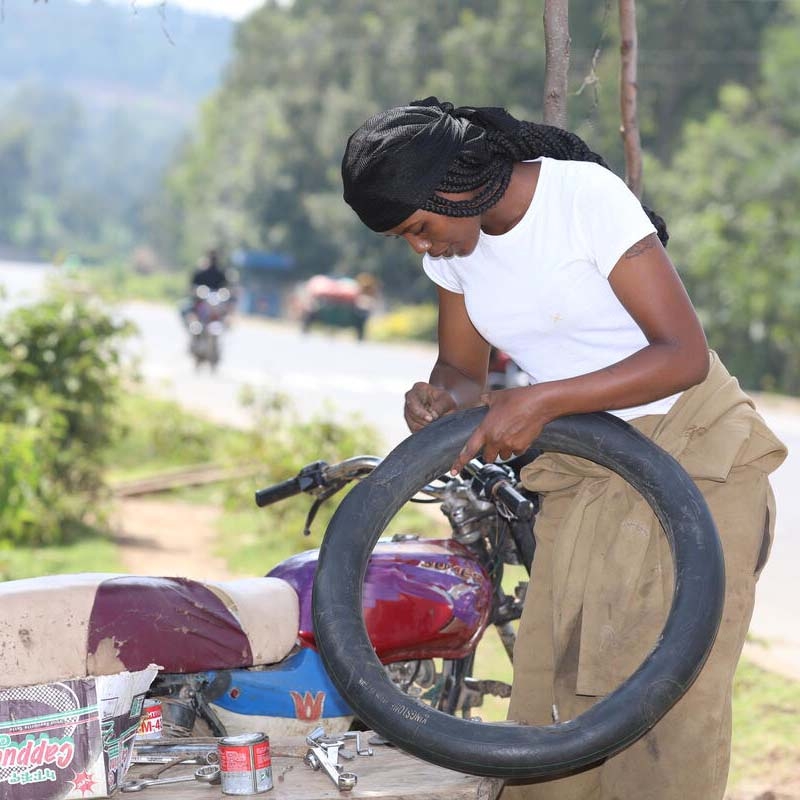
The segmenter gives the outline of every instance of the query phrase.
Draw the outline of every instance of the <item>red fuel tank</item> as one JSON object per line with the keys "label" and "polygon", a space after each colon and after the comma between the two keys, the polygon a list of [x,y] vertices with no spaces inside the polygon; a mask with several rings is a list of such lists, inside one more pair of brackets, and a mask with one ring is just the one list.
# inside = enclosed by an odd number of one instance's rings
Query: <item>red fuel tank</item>
{"label": "red fuel tank", "polygon": [[[365,578],[363,600],[364,618],[370,638],[378,656],[384,663],[429,658],[460,658],[469,654],[488,623],[492,591],[491,580],[486,572],[465,547],[451,540],[412,539],[400,541],[380,540],[374,549]],[[269,572],[268,576],[281,578],[294,586],[300,601],[300,639],[314,647],[311,606],[311,598],[318,551],[312,550],[290,557]]]}

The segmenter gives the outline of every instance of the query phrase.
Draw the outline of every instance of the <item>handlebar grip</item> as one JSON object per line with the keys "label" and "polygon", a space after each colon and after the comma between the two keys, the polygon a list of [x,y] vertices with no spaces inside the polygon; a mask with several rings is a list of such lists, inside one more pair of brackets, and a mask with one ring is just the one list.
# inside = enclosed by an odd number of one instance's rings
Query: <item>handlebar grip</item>
{"label": "handlebar grip", "polygon": [[298,476],[293,478],[257,491],[255,493],[255,502],[258,507],[264,507],[266,506],[301,493],[302,490]]}
{"label": "handlebar grip", "polygon": [[513,485],[506,481],[499,481],[494,491],[499,496],[500,500],[521,520],[529,520],[533,518],[535,510],[534,505],[531,500],[525,497],[515,489]]}

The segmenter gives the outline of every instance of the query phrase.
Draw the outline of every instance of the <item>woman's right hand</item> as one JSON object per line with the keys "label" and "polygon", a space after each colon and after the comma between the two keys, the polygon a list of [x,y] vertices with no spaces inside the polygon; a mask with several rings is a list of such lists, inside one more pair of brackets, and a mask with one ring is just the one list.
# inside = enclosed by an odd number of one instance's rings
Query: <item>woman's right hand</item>
{"label": "woman's right hand", "polygon": [[457,404],[452,394],[447,389],[423,382],[416,382],[405,396],[404,416],[409,429],[413,433],[446,414],[456,410]]}

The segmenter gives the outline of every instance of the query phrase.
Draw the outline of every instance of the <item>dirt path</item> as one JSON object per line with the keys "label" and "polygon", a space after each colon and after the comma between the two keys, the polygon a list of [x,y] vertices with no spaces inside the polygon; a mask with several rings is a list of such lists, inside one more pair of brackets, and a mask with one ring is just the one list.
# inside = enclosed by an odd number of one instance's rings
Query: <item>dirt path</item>
{"label": "dirt path", "polygon": [[725,795],[725,800],[798,800],[800,797],[800,778],[789,778],[769,788],[761,786],[744,785],[731,793]]}
{"label": "dirt path", "polygon": [[120,548],[120,554],[126,571],[133,574],[187,577],[212,580],[224,580],[233,577],[221,557],[215,555],[216,535],[215,525],[220,513],[217,507],[162,500],[150,498],[127,498],[118,500],[113,517],[113,526]]}

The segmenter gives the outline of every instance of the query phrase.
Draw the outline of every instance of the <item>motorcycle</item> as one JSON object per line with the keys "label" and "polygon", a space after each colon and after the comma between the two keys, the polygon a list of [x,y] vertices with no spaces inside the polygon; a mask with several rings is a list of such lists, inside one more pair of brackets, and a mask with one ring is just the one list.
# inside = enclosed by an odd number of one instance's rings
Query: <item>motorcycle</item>
{"label": "motorcycle", "polygon": [[[14,618],[0,643],[17,644],[4,679],[17,685],[36,683],[37,713],[49,719],[79,719],[82,703],[62,688],[69,678],[159,669],[138,708],[160,706],[161,735],[169,746],[261,731],[277,742],[296,735],[308,737],[321,727],[328,736],[364,729],[329,677],[317,649],[312,614],[312,591],[318,551],[310,550],[287,558],[263,576],[213,583],[184,578],[96,574],[47,576],[0,584],[0,600]],[[525,583],[509,596],[502,585],[505,564],[531,565],[535,500],[516,491],[516,475],[511,466],[485,464],[476,459],[457,477],[442,477],[421,488],[418,499],[438,502],[453,531],[450,538],[428,539],[406,532],[379,542],[367,572],[363,606],[367,630],[389,678],[402,692],[444,712],[469,718],[487,695],[509,697],[510,685],[472,676],[476,649],[490,624],[496,627],[511,659],[515,636],[512,622],[520,617]],[[313,497],[305,527],[308,532],[320,505],[351,483],[364,479],[383,459],[364,455],[333,464],[315,462],[304,466],[294,478],[256,492],[256,503],[262,507],[301,492]],[[90,755],[77,751],[63,774],[89,774]],[[116,743],[114,753],[130,753],[131,744]],[[0,770],[0,785],[13,778]],[[55,636],[52,623],[57,618],[61,633]]]}
{"label": "motorcycle", "polygon": [[[0,583],[0,601],[9,613],[1,642],[6,654],[5,686],[61,685],[62,680],[161,668],[147,690],[147,699],[160,701],[164,733],[170,737],[225,736],[261,731],[277,737],[311,733],[321,727],[329,734],[369,728],[411,754],[438,765],[488,777],[535,779],[557,777],[616,754],[642,736],[676,703],[696,678],[713,644],[724,601],[724,564],[714,522],[695,483],[674,459],[625,422],[604,413],[560,418],[547,425],[533,446],[588,459],[619,473],[646,499],[658,517],[670,545],[676,577],[669,616],[656,645],[637,670],[612,693],[573,720],[545,726],[482,724],[472,713],[488,695],[510,696],[507,683],[473,676],[476,649],[489,626],[495,626],[510,659],[515,647],[514,623],[521,615],[527,580],[508,593],[502,581],[506,565],[520,565],[529,577],[536,544],[531,530],[538,499],[519,485],[520,470],[541,452],[534,448],[502,465],[473,459],[458,476],[445,472],[487,409],[477,408],[449,415],[406,439],[384,459],[362,455],[334,464],[311,462],[294,477],[256,492],[260,507],[306,492],[314,498],[305,524],[308,530],[320,505],[352,482],[327,528],[321,548],[288,558],[264,576],[225,582],[110,574],[57,575]],[[380,538],[389,520],[408,501],[438,502],[452,532],[448,539],[425,539],[409,534]],[[59,699],[38,698],[37,714],[76,718],[81,704],[62,707]]]}
{"label": "motorcycle", "polygon": [[[419,501],[438,503],[451,528],[451,539],[425,539],[409,532],[380,540],[370,561],[364,592],[364,618],[373,646],[395,686],[444,712],[469,718],[487,694],[507,698],[511,687],[504,682],[472,676],[476,649],[489,625],[496,627],[508,657],[512,658],[515,635],[513,623],[520,616],[526,583],[522,581],[511,596],[503,590],[504,564],[522,565],[529,571],[533,553],[532,521],[536,499],[517,489],[517,477],[512,465],[485,464],[476,458],[467,466],[464,476],[444,477],[421,488]],[[318,551],[311,550],[292,556],[271,569],[265,578],[291,588],[298,600],[298,623],[292,649],[276,664],[242,664],[225,669],[209,662],[210,669],[191,672],[162,671],[153,683],[149,697],[162,701],[164,730],[171,735],[233,735],[261,729],[271,735],[305,734],[321,724],[330,733],[345,732],[359,722],[329,679],[316,648],[311,598]],[[314,497],[304,532],[308,533],[319,506],[353,481],[359,481],[381,462],[379,457],[362,455],[334,464],[315,462],[303,467],[295,478],[256,492],[256,502],[262,507],[304,491]]]}
{"label": "motorcycle", "polygon": [[204,363],[208,363],[211,369],[215,371],[221,356],[221,336],[226,328],[232,298],[229,289],[224,287],[215,290],[201,284],[194,289],[194,301],[187,315],[187,325],[190,337],[190,352],[198,369]]}

